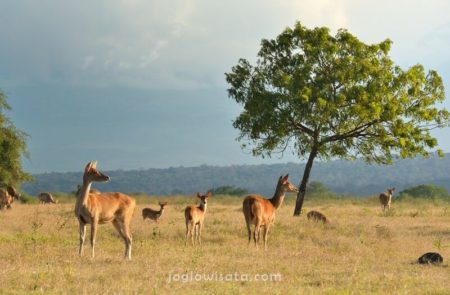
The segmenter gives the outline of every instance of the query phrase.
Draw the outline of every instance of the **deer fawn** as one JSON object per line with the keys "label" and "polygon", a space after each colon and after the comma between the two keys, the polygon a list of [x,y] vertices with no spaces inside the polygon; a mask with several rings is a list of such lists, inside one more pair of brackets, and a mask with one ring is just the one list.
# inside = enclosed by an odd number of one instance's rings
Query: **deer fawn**
{"label": "deer fawn", "polygon": [[318,211],[312,210],[307,213],[307,218],[308,220],[319,221],[323,222],[325,224],[329,224],[330,222],[328,218],[322,213]]}
{"label": "deer fawn", "polygon": [[205,213],[207,208],[207,201],[211,196],[211,192],[209,192],[205,195],[201,195],[197,192],[196,196],[200,199],[200,203],[197,207],[193,205],[186,207],[185,212],[186,234],[186,238],[185,245],[187,245],[187,241],[190,234],[192,244],[194,247],[194,232],[197,239],[198,244],[201,245],[201,231],[203,226]]}
{"label": "deer fawn", "polygon": [[245,198],[243,202],[243,211],[248,232],[248,242],[250,245],[251,239],[251,224],[255,226],[253,234],[255,245],[258,249],[258,245],[261,227],[264,226],[264,246],[267,250],[267,243],[269,227],[274,222],[276,209],[280,207],[284,199],[286,192],[298,192],[298,188],[288,181],[288,175],[279,178],[274,195],[271,199],[266,199],[259,195],[250,195]]}
{"label": "deer fawn", "polygon": [[385,212],[387,207],[388,210],[390,210],[390,207],[393,194],[395,190],[395,187],[391,188],[390,188],[385,192],[381,193],[379,196],[379,198],[383,212]]}
{"label": "deer fawn", "polygon": [[144,221],[147,217],[148,218],[157,222],[158,222],[162,215],[164,211],[165,207],[168,203],[167,202],[163,203],[159,202],[160,209],[159,211],[151,209],[152,208],[145,208],[142,210],[142,214]]}
{"label": "deer fawn", "polygon": [[125,257],[131,260],[131,256],[132,238],[129,227],[134,211],[136,203],[134,199],[124,194],[116,192],[100,193],[89,193],[92,182],[107,182],[110,178],[96,169],[97,161],[91,161],[86,166],[84,172],[82,185],[76,201],[75,209],[75,213],[79,221],[80,233],[80,238],[79,255],[82,256],[86,230],[86,225],[91,223],[91,234],[92,258],[94,258],[95,241],[98,224],[102,224],[111,222],[124,240],[125,244]]}

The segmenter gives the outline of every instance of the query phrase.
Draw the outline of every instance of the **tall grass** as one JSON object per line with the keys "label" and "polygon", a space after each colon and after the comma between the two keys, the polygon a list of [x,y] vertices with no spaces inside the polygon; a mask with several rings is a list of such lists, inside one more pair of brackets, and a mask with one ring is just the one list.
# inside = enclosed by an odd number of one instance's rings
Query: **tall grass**
{"label": "tall grass", "polygon": [[[384,216],[376,199],[321,199],[305,201],[305,212],[314,209],[325,213],[333,223],[329,226],[307,221],[304,214],[299,218],[292,217],[295,198],[287,197],[284,205],[278,210],[275,223],[269,233],[268,250],[256,251],[254,245],[247,246],[247,236],[242,210],[242,197],[214,196],[210,200],[203,233],[203,245],[199,247],[184,246],[185,227],[183,209],[197,200],[193,197],[177,196],[169,197],[136,195],[138,205],[131,225],[134,239],[133,248],[133,259],[130,263],[123,258],[124,244],[110,224],[99,226],[95,260],[89,257],[89,244],[85,250],[85,256],[78,258],[78,224],[73,212],[73,198],[55,205],[15,204],[14,209],[0,212],[0,293],[31,294],[35,293],[144,294],[178,293],[233,294],[237,293],[254,294],[450,294],[450,270],[448,264],[450,237],[450,203],[394,201],[392,215]],[[157,208],[158,200],[170,202],[159,224],[141,218],[141,210],[145,207]],[[439,251],[445,258],[442,266],[422,266],[414,263],[419,256],[428,251]],[[280,279],[269,280],[271,274],[280,275]]]}

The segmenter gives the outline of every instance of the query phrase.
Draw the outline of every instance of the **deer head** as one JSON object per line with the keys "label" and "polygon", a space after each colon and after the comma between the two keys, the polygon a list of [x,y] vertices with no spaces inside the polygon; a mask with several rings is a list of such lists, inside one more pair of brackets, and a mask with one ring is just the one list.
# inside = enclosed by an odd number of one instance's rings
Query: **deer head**
{"label": "deer head", "polygon": [[83,177],[83,180],[87,182],[105,182],[110,180],[110,177],[102,173],[96,169],[97,161],[91,161],[86,165]]}
{"label": "deer head", "polygon": [[285,192],[297,192],[299,191],[297,187],[288,181],[289,175],[290,174],[288,174],[284,176],[280,176],[278,183],[278,184],[280,191]]}
{"label": "deer head", "polygon": [[205,195],[201,195],[198,191],[196,195],[197,197],[198,198],[199,198],[202,205],[206,205],[207,203],[207,201],[211,196],[212,195],[211,192],[209,192]]}
{"label": "deer head", "polygon": [[161,210],[165,208],[166,205],[167,207],[168,203],[169,202],[163,202],[165,203],[159,202],[160,208]]}

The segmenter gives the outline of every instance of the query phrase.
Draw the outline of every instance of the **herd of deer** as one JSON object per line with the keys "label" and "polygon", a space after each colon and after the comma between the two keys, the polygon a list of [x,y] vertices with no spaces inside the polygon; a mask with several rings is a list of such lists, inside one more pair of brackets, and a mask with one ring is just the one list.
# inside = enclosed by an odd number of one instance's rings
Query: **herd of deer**
{"label": "herd of deer", "polygon": [[[98,225],[111,222],[125,243],[125,257],[131,261],[132,236],[130,230],[130,223],[135,209],[136,203],[133,198],[125,194],[117,192],[101,192],[91,189],[92,182],[104,182],[109,181],[110,177],[97,170],[97,161],[91,161],[86,165],[83,176],[83,181],[77,192],[77,197],[75,207],[75,214],[79,222],[79,234],[80,238],[79,249],[79,255],[82,257],[87,224],[91,225],[91,234],[90,238],[92,259],[95,255],[95,242]],[[256,247],[257,249],[261,231],[263,227],[264,246],[267,250],[267,242],[270,225],[274,222],[276,210],[281,206],[287,192],[298,192],[298,188],[288,181],[289,175],[279,177],[273,198],[268,199],[256,194],[248,195],[243,202],[243,209],[248,235],[248,243],[251,243],[252,236]],[[198,206],[189,206],[184,209],[186,231],[185,244],[187,245],[189,236],[194,247],[194,235],[197,242],[201,246],[201,233],[207,208],[208,199],[212,197],[210,191],[204,195],[197,193],[197,198],[201,201]],[[21,197],[11,185],[5,189],[0,189],[0,209],[10,208],[14,200]],[[142,211],[143,220],[147,218],[158,222],[162,215],[167,204],[159,202],[160,210],[155,210],[145,207]],[[380,194],[379,198],[383,211],[390,208],[394,187]],[[319,211],[310,211],[307,215],[307,219],[329,223],[329,219]],[[41,193],[38,197],[41,203],[57,203],[50,193]],[[255,227],[252,234],[252,225]]]}

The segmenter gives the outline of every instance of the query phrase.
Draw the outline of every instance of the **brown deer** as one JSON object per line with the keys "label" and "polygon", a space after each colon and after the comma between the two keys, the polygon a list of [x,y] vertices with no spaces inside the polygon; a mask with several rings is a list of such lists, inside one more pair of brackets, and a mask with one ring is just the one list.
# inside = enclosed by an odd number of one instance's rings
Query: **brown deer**
{"label": "brown deer", "polygon": [[0,190],[0,210],[4,209],[5,208],[10,209],[13,202],[13,197],[9,194],[7,190],[1,189]]}
{"label": "brown deer", "polygon": [[55,201],[51,193],[45,192],[38,194],[38,198],[41,204],[53,203],[55,204],[58,202],[56,201]]}
{"label": "brown deer", "polygon": [[310,220],[323,222],[325,224],[329,224],[330,222],[330,220],[322,213],[318,211],[312,210],[307,213],[307,219]]}
{"label": "brown deer", "polygon": [[158,224],[158,222],[162,215],[164,211],[165,207],[168,203],[167,202],[163,203],[159,202],[160,210],[154,210],[150,208],[144,208],[142,211],[142,215],[144,220],[147,218],[156,221]]}
{"label": "brown deer", "polygon": [[[92,187],[89,192],[89,193],[93,194],[97,194],[102,193],[98,190],[96,189],[92,189]],[[75,196],[78,196],[80,192],[81,188],[81,185],[77,185],[77,188],[75,192]]]}
{"label": "brown deer", "polygon": [[7,189],[0,189],[0,210],[4,208],[11,209],[14,201],[14,199],[19,200],[20,200],[21,197],[13,186],[10,185],[5,188]]}
{"label": "brown deer", "polygon": [[132,238],[129,227],[134,211],[136,203],[134,199],[127,195],[117,192],[111,192],[94,194],[89,192],[92,182],[105,182],[110,180],[109,176],[105,175],[96,169],[97,161],[91,161],[86,166],[84,172],[82,185],[76,201],[75,209],[75,213],[79,221],[80,235],[79,255],[82,256],[86,230],[86,225],[91,223],[91,234],[92,258],[94,258],[95,241],[98,224],[102,224],[111,222],[125,242],[125,257],[131,260],[131,256]]}
{"label": "brown deer", "polygon": [[200,204],[197,206],[192,205],[185,208],[186,237],[185,245],[187,245],[187,241],[190,234],[192,246],[194,246],[194,231],[198,244],[201,245],[201,231],[203,226],[205,214],[207,209],[207,201],[211,196],[211,192],[209,192],[205,195],[201,195],[197,192],[197,196],[200,200]]}
{"label": "brown deer", "polygon": [[258,245],[261,227],[264,227],[264,246],[267,250],[267,243],[269,227],[274,222],[276,210],[280,207],[284,199],[286,192],[298,192],[298,188],[288,181],[288,175],[279,177],[274,196],[270,199],[266,199],[259,195],[250,195],[245,198],[243,202],[243,211],[248,232],[248,242],[250,245],[251,239],[251,224],[255,226],[253,234],[255,245],[258,249]]}
{"label": "brown deer", "polygon": [[379,198],[383,212],[385,212],[387,207],[388,210],[390,210],[390,207],[393,194],[395,190],[395,187],[391,188],[390,188],[385,192],[381,193],[379,196]]}

